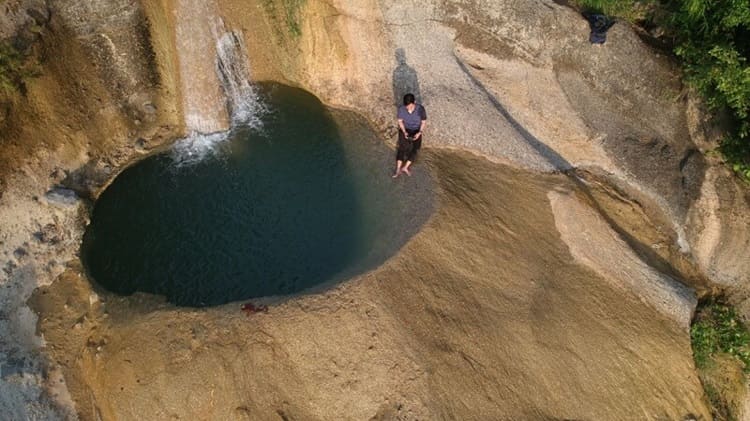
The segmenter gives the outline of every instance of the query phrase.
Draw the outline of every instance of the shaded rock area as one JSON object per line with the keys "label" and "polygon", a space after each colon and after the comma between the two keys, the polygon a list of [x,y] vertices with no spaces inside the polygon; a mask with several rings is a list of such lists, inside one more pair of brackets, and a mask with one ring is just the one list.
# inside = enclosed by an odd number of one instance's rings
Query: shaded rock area
{"label": "shaded rock area", "polygon": [[[432,170],[438,181],[438,209],[424,230],[379,269],[324,292],[267,302],[269,312],[244,315],[240,304],[200,310],[173,308],[150,296],[118,297],[92,289],[76,257],[90,202],[130,162],[165,147],[184,131],[176,45],[174,2],[6,0],[0,8],[0,39],[21,39],[40,65],[39,76],[26,80],[22,91],[2,93],[0,112],[0,412],[14,419],[139,419],[150,413],[155,418],[280,419],[709,419],[703,391],[694,370],[686,323],[698,295],[723,290],[750,317],[750,196],[710,152],[720,134],[707,121],[705,111],[683,86],[669,57],[645,45],[625,23],[616,24],[601,47],[588,43],[589,25],[579,14],[552,1],[444,0],[307,0],[291,12],[285,0],[215,1],[227,27],[244,33],[254,78],[303,86],[328,104],[353,110],[368,118],[388,142],[395,142],[395,104],[406,89],[416,91],[430,114],[424,150],[415,170]],[[25,301],[41,285],[33,300],[45,342],[35,334],[36,317]]]}
{"label": "shaded rock area", "polygon": [[[577,188],[563,176],[534,174],[496,164],[466,153],[436,151],[425,154],[421,169],[430,166],[438,181],[437,199],[442,205],[424,229],[395,257],[371,273],[320,293],[269,302],[269,311],[246,316],[238,303],[210,309],[178,309],[145,295],[124,298],[102,293],[92,300],[91,286],[75,267],[50,286],[40,289],[31,301],[41,317],[41,331],[56,346],[52,353],[65,372],[70,389],[83,419],[133,419],[146,412],[158,418],[253,419],[379,419],[683,419],[687,416],[709,417],[692,361],[685,317],[695,305],[688,299],[673,309],[684,316],[673,318],[648,299],[648,290],[668,292],[668,284],[639,287],[617,274],[600,275],[590,262],[577,260],[555,227],[561,217],[548,195],[560,195],[576,202]],[[587,231],[587,243],[592,249],[617,250],[611,235],[594,227]],[[643,264],[636,259],[622,261],[617,272],[637,274]],[[564,212],[591,212],[584,202]]]}

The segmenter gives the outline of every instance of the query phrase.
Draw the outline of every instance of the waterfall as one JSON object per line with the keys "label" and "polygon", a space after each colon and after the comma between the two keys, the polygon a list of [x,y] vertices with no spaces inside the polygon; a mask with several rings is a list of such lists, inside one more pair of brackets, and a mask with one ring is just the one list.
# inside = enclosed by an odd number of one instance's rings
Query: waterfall
{"label": "waterfall", "polygon": [[251,83],[246,49],[241,32],[228,30],[219,14],[214,0],[177,0],[175,9],[177,46],[185,123],[189,132],[188,136],[176,143],[172,154],[176,163],[181,164],[199,161],[217,150],[217,146],[228,138],[228,130],[237,125],[260,127],[260,118],[263,108]]}
{"label": "waterfall", "polygon": [[259,115],[262,110],[262,106],[254,89],[249,80],[249,73],[246,48],[241,33],[226,30],[223,21],[219,19],[216,26],[217,30],[216,35],[217,40],[216,47],[217,51],[216,70],[221,82],[227,103],[227,108],[231,117],[231,123],[235,125],[239,124],[255,126],[260,124]]}

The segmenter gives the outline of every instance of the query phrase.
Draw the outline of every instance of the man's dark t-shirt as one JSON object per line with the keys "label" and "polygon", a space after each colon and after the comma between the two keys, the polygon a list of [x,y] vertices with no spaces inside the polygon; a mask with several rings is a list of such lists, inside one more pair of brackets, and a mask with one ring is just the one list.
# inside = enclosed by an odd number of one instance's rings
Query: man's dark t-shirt
{"label": "man's dark t-shirt", "polygon": [[410,114],[405,106],[398,107],[397,118],[404,121],[404,126],[408,132],[418,131],[420,129],[422,120],[426,120],[427,116],[425,108],[420,104],[416,104],[414,111]]}

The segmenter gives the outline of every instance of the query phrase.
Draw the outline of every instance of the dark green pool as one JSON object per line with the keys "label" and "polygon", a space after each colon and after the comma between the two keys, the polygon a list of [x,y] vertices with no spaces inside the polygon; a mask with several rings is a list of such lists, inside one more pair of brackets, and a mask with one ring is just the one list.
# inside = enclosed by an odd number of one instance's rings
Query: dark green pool
{"label": "dark green pool", "polygon": [[237,129],[219,148],[218,153],[191,165],[177,165],[169,153],[148,158],[122,172],[97,200],[82,246],[82,258],[92,278],[104,288],[123,295],[138,291],[164,295],[172,303],[187,306],[207,306],[256,297],[291,294],[324,283],[340,280],[375,267],[399,249],[426,222],[432,208],[429,177],[425,166],[417,164],[414,176],[391,180],[393,154],[360,118],[350,113],[327,109],[314,97],[301,90],[278,85],[264,85],[259,89],[268,110],[263,117],[263,129]]}

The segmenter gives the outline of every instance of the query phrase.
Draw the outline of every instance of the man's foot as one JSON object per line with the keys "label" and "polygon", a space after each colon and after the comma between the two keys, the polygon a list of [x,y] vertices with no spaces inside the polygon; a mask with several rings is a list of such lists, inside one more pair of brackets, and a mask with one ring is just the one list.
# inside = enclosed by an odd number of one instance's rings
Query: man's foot
{"label": "man's foot", "polygon": [[396,171],[392,176],[393,179],[394,177],[394,179],[398,177],[400,175],[400,171]]}
{"label": "man's foot", "polygon": [[403,170],[401,170],[409,176],[411,176],[411,173],[409,169],[407,168],[403,168]]}

